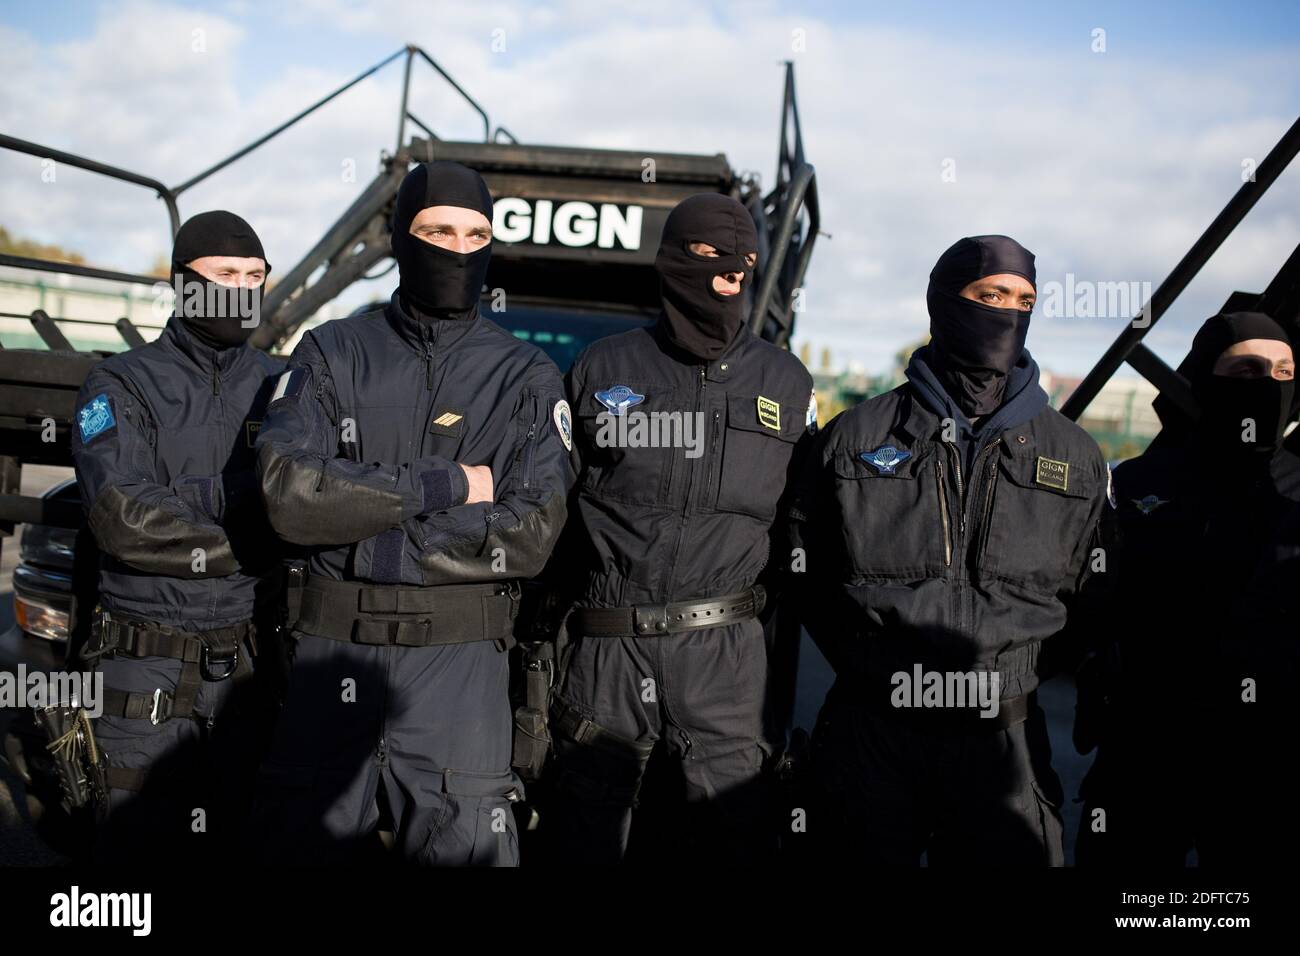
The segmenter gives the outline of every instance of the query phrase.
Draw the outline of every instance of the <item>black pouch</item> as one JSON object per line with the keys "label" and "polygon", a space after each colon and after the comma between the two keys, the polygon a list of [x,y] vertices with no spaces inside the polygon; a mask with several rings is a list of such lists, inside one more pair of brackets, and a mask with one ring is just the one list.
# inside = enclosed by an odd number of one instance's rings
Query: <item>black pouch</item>
{"label": "black pouch", "polygon": [[528,784],[539,780],[551,747],[551,738],[548,723],[550,693],[554,677],[554,645],[549,642],[529,642],[519,644],[515,650],[517,666],[513,680],[514,722],[512,766],[517,774]]}

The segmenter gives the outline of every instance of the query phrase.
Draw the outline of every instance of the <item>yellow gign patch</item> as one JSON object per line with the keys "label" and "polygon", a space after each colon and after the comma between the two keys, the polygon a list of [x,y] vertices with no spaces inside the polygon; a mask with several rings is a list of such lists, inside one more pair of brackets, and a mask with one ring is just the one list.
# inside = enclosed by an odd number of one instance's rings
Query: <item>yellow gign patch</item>
{"label": "yellow gign patch", "polygon": [[780,407],[779,403],[759,395],[756,403],[758,420],[761,425],[779,431],[780,427]]}
{"label": "yellow gign patch", "polygon": [[1068,490],[1068,463],[1039,456],[1037,460],[1036,476],[1035,480],[1038,484],[1064,491]]}

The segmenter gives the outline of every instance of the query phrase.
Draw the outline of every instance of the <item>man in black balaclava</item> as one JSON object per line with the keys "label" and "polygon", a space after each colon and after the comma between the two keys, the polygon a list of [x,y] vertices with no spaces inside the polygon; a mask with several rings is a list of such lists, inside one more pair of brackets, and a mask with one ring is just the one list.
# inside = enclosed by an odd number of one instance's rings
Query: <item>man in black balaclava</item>
{"label": "man in black balaclava", "polygon": [[[107,358],[92,370],[80,392],[71,448],[89,527],[101,552],[98,616],[83,657],[104,674],[106,700],[93,731],[108,760],[105,797],[94,855],[103,860],[190,859],[231,845],[245,823],[241,814],[256,761],[258,699],[248,681],[254,619],[273,604],[272,577],[276,553],[255,481],[253,443],[281,363],[243,344],[259,316],[256,304],[269,267],[257,236],[243,218],[217,210],[195,216],[182,226],[175,239],[171,270],[178,286],[174,314],[154,342]],[[192,814],[195,807],[204,807],[206,829],[196,833]],[[209,764],[216,774],[206,778],[198,772]]]}
{"label": "man in black balaclava", "polygon": [[[659,322],[664,336],[681,351],[708,362],[720,356],[737,335],[746,317],[746,298],[737,293],[747,272],[751,273],[756,261],[757,235],[751,216],[736,200],[717,194],[701,194],[679,204],[667,218],[655,265],[660,278],[662,314]],[[706,245],[713,249],[707,254],[699,250]]]}
{"label": "man in black balaclava", "polygon": [[1008,377],[1023,355],[1032,305],[1036,295],[1034,255],[1006,236],[983,236],[961,240],[943,254],[931,272],[927,296],[931,337],[927,358],[944,391],[972,422],[997,410],[1003,403]]}
{"label": "man in black balaclava", "polygon": [[828,859],[916,865],[925,852],[931,865],[1060,865],[1063,861],[1060,784],[1051,768],[1045,722],[1033,692],[1049,668],[1045,641],[1063,629],[1091,572],[1098,520],[1106,504],[1108,476],[1100,451],[1088,434],[1048,406],[1035,363],[1024,347],[1035,291],[1034,256],[1007,236],[981,236],[959,240],[942,255],[929,277],[930,344],[913,353],[905,384],[843,413],[822,432],[801,473],[787,516],[791,544],[806,563],[804,573],[792,575],[805,625],[835,670],[836,678],[813,733],[813,774],[824,804],[808,834]]}
{"label": "man in black balaclava", "polygon": [[[444,162],[418,165],[400,184],[394,212],[391,246],[399,267],[401,301],[411,315],[426,323],[439,319],[470,321],[477,315],[479,301],[491,255],[491,231],[492,199],[482,178],[476,172],[456,163]],[[464,244],[442,247],[435,242],[456,228],[448,219],[459,221],[466,240]]]}
{"label": "man in black balaclava", "polygon": [[[551,720],[556,749],[556,805],[542,816],[556,860],[612,864],[643,845],[646,857],[712,863],[765,859],[775,847],[774,834],[764,831],[761,771],[776,748],[763,720],[767,671],[763,628],[758,620],[778,562],[769,562],[769,534],[796,443],[816,427],[810,376],[795,356],[756,337],[747,326],[747,298],[759,247],[753,220],[738,200],[704,193],[684,200],[668,215],[656,261],[663,309],[656,325],[597,340],[581,354],[568,375],[568,394],[575,412],[574,458],[581,479],[564,548],[556,555],[571,589],[565,603],[575,606],[566,624],[572,645]],[[660,809],[682,823],[662,830],[679,838],[640,845],[630,825],[644,773],[655,751],[681,768],[685,800]]]}
{"label": "man in black balaclava", "polygon": [[[1279,324],[1260,312],[1212,316],[1200,329],[1179,371],[1187,380],[1200,414],[1193,420],[1163,395],[1154,404],[1166,429],[1147,451],[1115,468],[1114,481],[1121,546],[1111,571],[1116,585],[1105,637],[1097,659],[1098,684],[1089,696],[1107,701],[1096,733],[1078,743],[1083,752],[1100,745],[1084,787],[1086,806],[1077,850],[1080,865],[1183,866],[1193,846],[1202,865],[1241,865],[1288,858],[1297,850],[1284,793],[1300,698],[1300,642],[1296,641],[1300,568],[1300,504],[1277,487],[1273,468],[1293,406],[1295,365],[1290,341]],[[1105,828],[1093,827],[1096,810],[1104,810]]]}
{"label": "man in black balaclava", "polygon": [[564,522],[572,425],[559,371],[543,353],[480,315],[479,297],[491,253],[492,199],[479,174],[454,162],[434,162],[412,168],[398,189],[391,240],[401,282],[385,309],[325,324],[305,333],[275,391],[258,443],[261,484],[271,522],[283,539],[309,549],[301,586],[291,590],[289,621],[297,641],[289,694],[264,771],[258,830],[260,850],[269,861],[316,862],[353,860],[375,842],[382,800],[402,859],[426,865],[516,864],[519,846],[510,804],[523,794],[513,770],[507,655],[522,580],[540,571]]}
{"label": "man in black balaclava", "polygon": [[225,211],[201,213],[187,221],[177,233],[171,263],[171,279],[175,294],[175,312],[199,341],[216,351],[242,345],[259,323],[264,285],[270,271],[259,238],[248,223],[240,217]]}

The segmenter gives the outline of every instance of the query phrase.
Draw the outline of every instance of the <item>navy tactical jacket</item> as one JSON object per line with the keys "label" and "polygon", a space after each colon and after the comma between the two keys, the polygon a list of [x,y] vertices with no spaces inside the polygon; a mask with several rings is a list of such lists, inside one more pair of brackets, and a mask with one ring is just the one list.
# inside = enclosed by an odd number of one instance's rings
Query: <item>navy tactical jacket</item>
{"label": "navy tactical jacket", "polygon": [[1065,628],[1068,609],[1092,573],[1093,548],[1099,544],[1098,520],[1107,506],[1108,470],[1098,446],[1084,430],[1049,407],[988,437],[969,468],[952,440],[944,441],[944,421],[921,401],[910,382],[842,413],[823,430],[803,469],[788,513],[790,542],[804,554],[805,571],[794,575],[803,621],[839,675],[856,676],[887,693],[892,675],[921,666],[928,672],[998,672],[1001,698],[1019,697],[1038,685],[1043,642]]}
{"label": "navy tactical jacket", "polygon": [[194,338],[179,319],[173,315],[156,341],[109,357],[94,367],[80,390],[72,438],[72,452],[80,491],[91,529],[101,550],[100,600],[109,612],[189,630],[205,630],[229,626],[251,618],[257,580],[274,566],[275,556],[254,474],[254,442],[282,363],[249,346],[215,350]]}
{"label": "navy tactical jacket", "polygon": [[[304,334],[276,388],[257,446],[260,481],[271,523],[282,538],[309,549],[309,573],[335,579],[424,586],[498,581],[534,576],[544,564],[565,520],[566,496],[572,479],[568,457],[572,425],[559,371],[541,350],[516,338],[486,318],[420,321],[406,313],[396,291],[387,308],[325,324]],[[492,467],[495,502],[466,504],[467,480],[459,464]]]}

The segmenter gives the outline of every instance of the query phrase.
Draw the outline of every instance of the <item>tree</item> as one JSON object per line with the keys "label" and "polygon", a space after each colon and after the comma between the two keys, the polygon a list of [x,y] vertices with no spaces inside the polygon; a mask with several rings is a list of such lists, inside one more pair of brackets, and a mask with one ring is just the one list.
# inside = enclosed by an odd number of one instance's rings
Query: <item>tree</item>
{"label": "tree", "polygon": [[41,259],[77,265],[85,265],[85,259],[81,254],[68,251],[56,245],[44,245],[30,240],[13,237],[4,227],[0,226],[0,252],[11,255]]}

